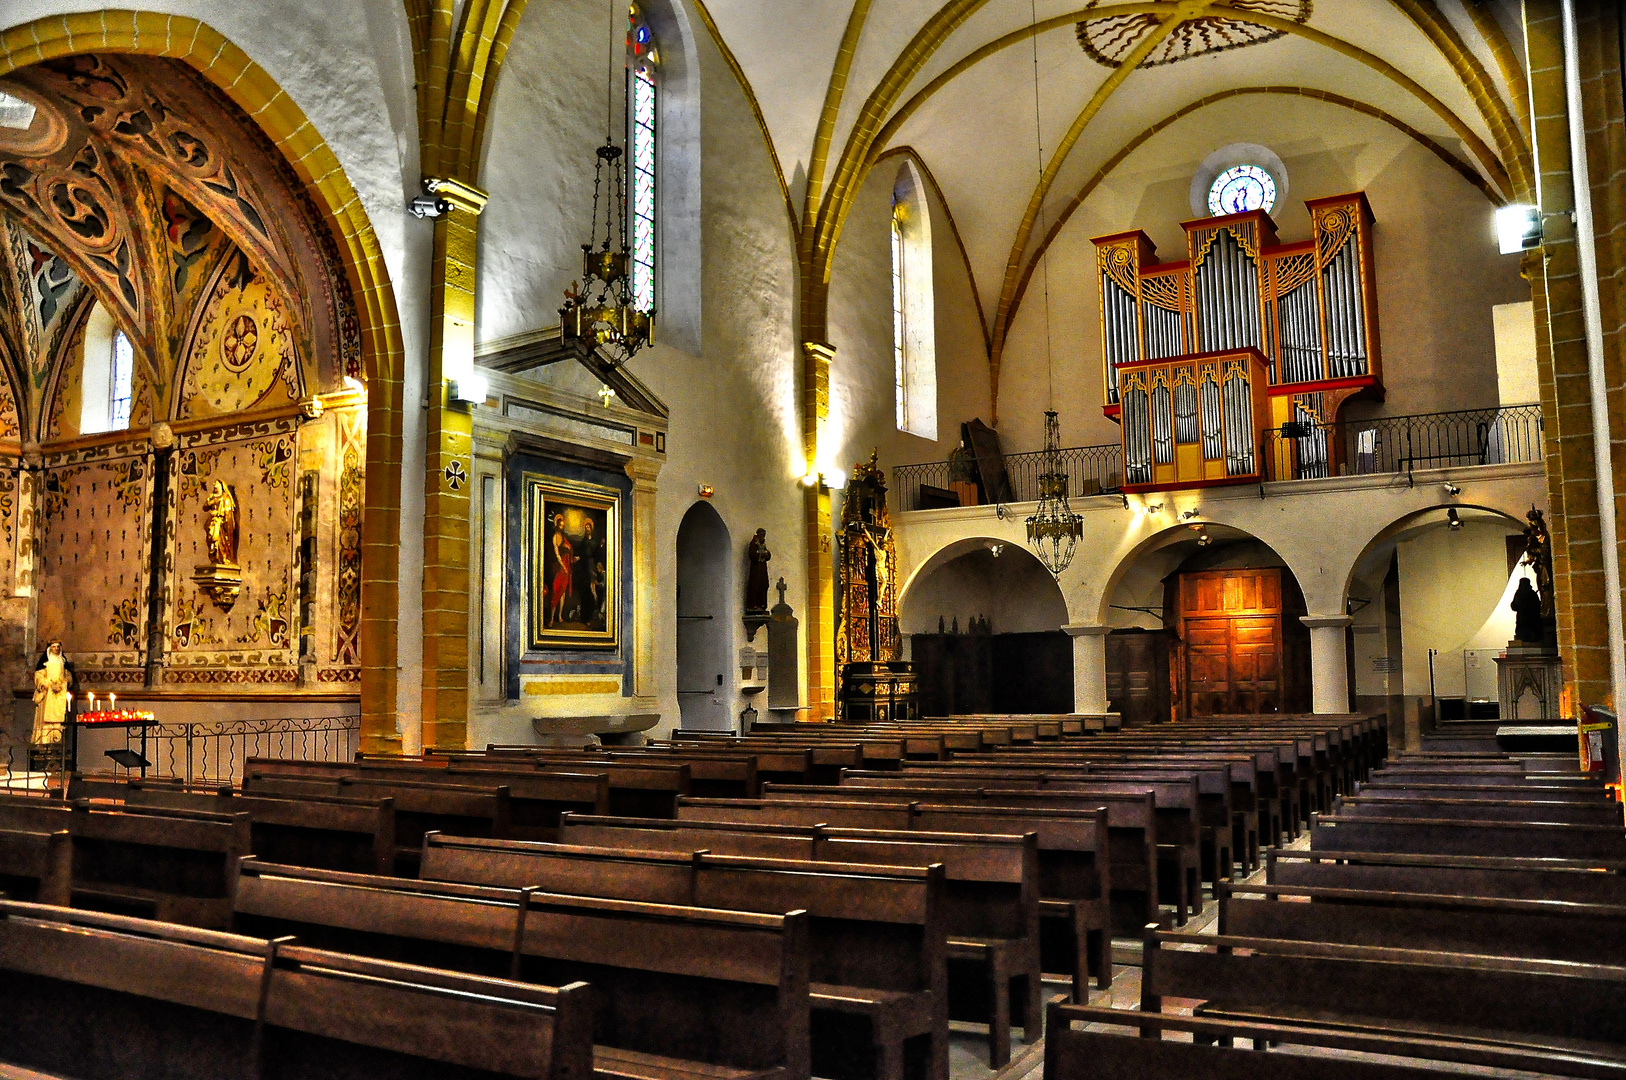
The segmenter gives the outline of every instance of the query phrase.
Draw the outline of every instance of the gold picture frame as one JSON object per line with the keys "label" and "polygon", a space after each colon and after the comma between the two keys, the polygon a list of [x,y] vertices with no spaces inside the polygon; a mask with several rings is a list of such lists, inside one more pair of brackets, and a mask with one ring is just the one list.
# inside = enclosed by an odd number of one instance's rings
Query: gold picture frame
{"label": "gold picture frame", "polygon": [[524,477],[527,534],[525,538],[528,649],[613,649],[620,646],[620,504],[622,493],[614,488],[527,472]]}

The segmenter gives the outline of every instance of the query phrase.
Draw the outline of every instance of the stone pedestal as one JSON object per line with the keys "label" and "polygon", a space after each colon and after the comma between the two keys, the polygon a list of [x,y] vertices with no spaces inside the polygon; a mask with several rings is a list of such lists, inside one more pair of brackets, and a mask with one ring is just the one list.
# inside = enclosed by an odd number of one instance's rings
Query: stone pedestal
{"label": "stone pedestal", "polygon": [[1562,687],[1561,661],[1557,653],[1544,646],[1515,640],[1510,642],[1504,655],[1496,657],[1501,720],[1562,720],[1560,713],[1560,698]]}

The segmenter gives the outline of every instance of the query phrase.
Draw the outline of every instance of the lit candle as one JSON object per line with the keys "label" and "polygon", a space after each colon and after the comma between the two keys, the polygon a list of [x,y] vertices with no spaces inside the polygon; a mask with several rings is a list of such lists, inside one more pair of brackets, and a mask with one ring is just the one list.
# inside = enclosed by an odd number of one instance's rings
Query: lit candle
{"label": "lit candle", "polygon": [[117,712],[116,703],[116,693],[110,693],[109,698],[109,710],[113,712]]}

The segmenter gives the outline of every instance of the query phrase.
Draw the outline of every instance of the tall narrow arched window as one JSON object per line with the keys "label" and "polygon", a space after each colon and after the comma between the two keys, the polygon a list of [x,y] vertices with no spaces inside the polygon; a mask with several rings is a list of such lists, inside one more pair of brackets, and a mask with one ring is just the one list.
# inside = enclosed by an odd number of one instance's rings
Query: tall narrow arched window
{"label": "tall narrow arched window", "polygon": [[134,367],[133,345],[126,334],[114,324],[111,314],[98,302],[92,309],[85,325],[83,362],[80,379],[80,434],[91,434],[128,429],[130,421]]}
{"label": "tall narrow arched window", "polygon": [[930,217],[921,177],[912,162],[906,161],[898,172],[893,191],[891,229],[894,388],[897,430],[929,439],[937,439],[937,386],[935,360],[935,318]]}
{"label": "tall narrow arched window", "polygon": [[630,233],[631,271],[634,303],[639,310],[653,311],[655,307],[656,239],[656,140],[659,55],[652,32],[638,5],[629,5],[627,115],[628,177],[629,184],[627,218]]}

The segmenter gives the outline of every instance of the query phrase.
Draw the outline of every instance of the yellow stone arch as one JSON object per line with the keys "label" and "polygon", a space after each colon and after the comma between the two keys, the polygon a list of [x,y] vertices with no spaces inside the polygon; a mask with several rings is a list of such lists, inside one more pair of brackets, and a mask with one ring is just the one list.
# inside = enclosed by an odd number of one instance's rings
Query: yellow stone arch
{"label": "yellow stone arch", "polygon": [[107,10],[57,15],[17,25],[0,32],[0,75],[40,62],[68,55],[98,52],[163,56],[189,64],[255,120],[299,176],[333,234],[355,299],[369,393],[363,552],[361,659],[362,749],[376,751],[396,746],[396,638],[402,442],[401,377],[404,353],[399,317],[390,279],[375,233],[338,159],[295,101],[255,61],[215,29],[191,17],[126,10]]}

